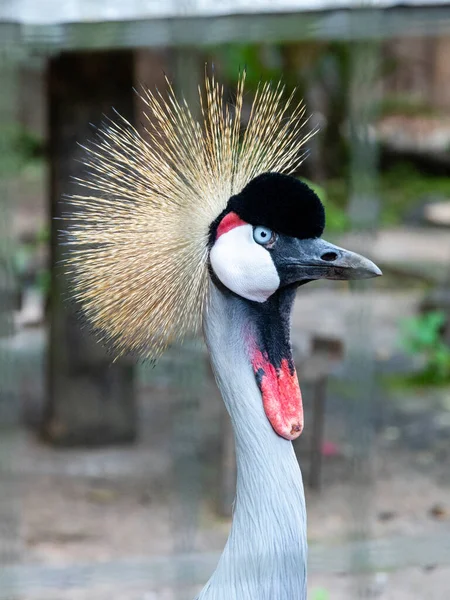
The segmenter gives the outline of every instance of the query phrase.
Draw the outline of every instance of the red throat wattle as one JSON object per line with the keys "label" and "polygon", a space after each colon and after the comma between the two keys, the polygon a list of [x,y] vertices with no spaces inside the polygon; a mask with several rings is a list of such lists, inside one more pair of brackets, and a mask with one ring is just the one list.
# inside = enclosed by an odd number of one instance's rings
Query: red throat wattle
{"label": "red throat wattle", "polygon": [[267,417],[276,433],[289,440],[293,440],[300,436],[303,429],[303,407],[301,393],[295,368],[289,364],[288,359],[282,358],[280,368],[275,367],[269,360],[267,354],[255,348],[252,353],[251,358],[253,369],[261,392],[264,409]]}

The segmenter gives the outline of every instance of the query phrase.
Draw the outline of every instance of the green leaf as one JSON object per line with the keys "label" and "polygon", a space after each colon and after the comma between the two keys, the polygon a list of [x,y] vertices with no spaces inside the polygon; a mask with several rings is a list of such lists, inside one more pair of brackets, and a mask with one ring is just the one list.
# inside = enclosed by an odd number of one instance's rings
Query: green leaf
{"label": "green leaf", "polygon": [[310,187],[316,194],[324,205],[328,204],[327,203],[327,196],[326,192],[324,188],[318,184],[306,178],[302,177],[298,179]]}
{"label": "green leaf", "polygon": [[318,588],[312,591],[312,599],[310,600],[329,600],[330,598],[329,594],[327,590],[323,588]]}
{"label": "green leaf", "polygon": [[404,351],[411,355],[422,355],[426,362],[422,377],[431,383],[442,383],[450,378],[450,348],[442,338],[441,331],[447,320],[447,314],[443,311],[430,311],[430,312],[410,318],[402,320],[400,324],[401,336],[399,340],[400,344]]}

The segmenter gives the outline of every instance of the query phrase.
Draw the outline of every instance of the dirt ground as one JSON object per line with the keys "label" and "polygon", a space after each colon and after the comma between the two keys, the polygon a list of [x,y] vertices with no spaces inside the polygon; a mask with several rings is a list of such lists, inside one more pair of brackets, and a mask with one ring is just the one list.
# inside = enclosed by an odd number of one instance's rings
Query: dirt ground
{"label": "dirt ground", "polygon": [[[0,600],[192,600],[211,573],[227,537],[230,521],[218,514],[221,402],[211,387],[194,406],[188,406],[169,388],[163,370],[145,379],[140,396],[140,440],[134,447],[96,450],[55,450],[39,444],[31,433],[22,430],[0,443],[0,561]],[[310,555],[309,600],[350,600],[354,598],[377,598],[381,600],[449,600],[450,592],[450,392],[440,391],[437,399],[426,394],[399,398],[381,396],[372,420],[367,459],[362,451],[356,464],[353,455],[358,432],[352,429],[351,412],[339,394],[339,385],[332,385],[326,419],[324,461],[321,492],[307,491]],[[346,289],[335,282],[302,289],[295,307],[293,340],[299,357],[307,353],[314,333],[348,342],[356,333],[363,350],[372,349],[377,362],[395,361],[399,318],[415,313],[421,292],[376,287],[367,295],[347,294]],[[426,254],[430,261],[448,261],[450,238],[447,233],[433,231],[419,237],[413,231],[381,232],[372,248],[376,259],[410,260],[412,251],[422,260]],[[35,329],[13,341],[21,361],[21,387],[26,411],[37,409],[43,393],[43,361],[45,338]],[[305,477],[309,471],[307,430],[296,447]],[[28,211],[17,228],[37,227]],[[303,390],[307,412],[311,393]]]}
{"label": "dirt ground", "polygon": [[[141,376],[139,443],[132,447],[91,450],[55,450],[38,443],[33,435],[23,430],[13,435],[2,451],[1,490],[10,490],[0,505],[0,526],[9,528],[9,548],[3,540],[4,570],[0,574],[0,600],[191,600],[211,573],[227,537],[230,521],[218,514],[221,424],[223,417],[221,401],[208,378],[203,384],[201,396],[186,404],[182,378],[172,387],[165,366]],[[339,378],[331,384],[325,426],[324,466],[320,493],[306,489],[309,526],[311,600],[349,600],[353,598],[379,598],[383,600],[445,600],[450,597],[450,391],[441,390],[434,395],[426,392],[390,397],[378,390],[368,449],[355,462],[354,445],[358,437],[345,398],[340,398]],[[299,296],[294,317],[294,342],[301,357],[313,334],[346,337],[353,319],[368,329],[376,360],[395,360],[398,319],[415,311],[420,294],[379,290],[354,296],[320,287]],[[26,389],[42,390],[38,358],[30,358],[22,382]],[[42,358],[44,338],[34,331],[29,340],[22,339],[16,346],[20,355],[33,348]],[[296,446],[305,478],[309,471],[309,439],[306,431]],[[308,423],[312,393],[304,387]]]}
{"label": "dirt ground", "polygon": [[[19,597],[24,600],[187,600],[194,597],[215,561],[226,539],[230,521],[218,518],[213,500],[206,490],[187,490],[187,500],[171,481],[177,471],[173,456],[159,466],[166,471],[166,478],[156,471],[152,477],[150,465],[147,472],[122,474],[128,465],[140,465],[146,448],[127,451],[117,474],[100,477],[95,474],[96,468],[116,463],[121,450],[91,452],[67,451],[58,466],[52,457],[54,453],[27,440],[28,450],[34,454],[28,465],[37,464],[49,474],[23,473],[21,487],[22,564],[34,568],[34,578],[40,577],[40,583]],[[443,600],[450,597],[450,475],[436,465],[421,466],[420,457],[379,441],[371,486],[359,488],[348,479],[341,480],[339,474],[345,472],[345,459],[333,457],[325,461],[324,488],[320,493],[307,492],[309,526],[311,599],[348,600],[352,598],[379,598],[383,600]],[[369,536],[369,572],[359,577],[354,576],[355,561],[353,541],[363,534]],[[208,557],[197,572],[183,572],[183,566],[176,566],[179,557],[192,553]],[[92,476],[57,474],[63,465],[74,473],[84,461],[91,462]],[[94,573],[86,578],[86,566]],[[189,565],[195,565],[195,555]]]}

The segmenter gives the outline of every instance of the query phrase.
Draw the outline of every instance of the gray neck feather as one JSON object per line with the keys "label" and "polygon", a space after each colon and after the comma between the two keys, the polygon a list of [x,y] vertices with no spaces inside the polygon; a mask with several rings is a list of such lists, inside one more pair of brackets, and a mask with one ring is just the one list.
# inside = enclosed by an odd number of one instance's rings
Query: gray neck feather
{"label": "gray neck feather", "polygon": [[227,543],[216,570],[197,600],[306,600],[306,569],[307,555],[305,499],[300,469],[291,442],[279,437],[273,430],[264,412],[261,395],[257,385],[245,344],[245,330],[252,316],[247,304],[238,297],[220,290],[211,282],[211,300],[204,319],[204,333],[217,383],[232,421],[235,437],[237,465],[237,488],[232,527]]}

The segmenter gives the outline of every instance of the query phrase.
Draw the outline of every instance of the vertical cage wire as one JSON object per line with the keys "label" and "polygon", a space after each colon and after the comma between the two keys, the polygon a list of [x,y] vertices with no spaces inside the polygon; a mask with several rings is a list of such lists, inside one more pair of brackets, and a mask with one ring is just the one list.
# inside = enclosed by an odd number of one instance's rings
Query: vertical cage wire
{"label": "vertical cage wire", "polygon": [[[12,340],[14,331],[13,312],[15,301],[15,285],[13,273],[14,245],[12,230],[12,206],[15,193],[14,177],[18,164],[14,146],[14,140],[17,133],[17,82],[18,68],[21,57],[21,50],[17,38],[17,28],[2,29],[3,34],[0,43],[0,79],[1,83],[0,106],[0,572],[6,567],[18,561],[21,553],[20,508],[20,484],[16,467],[20,450],[19,422],[18,364],[14,358]],[[11,600],[16,599],[14,576],[7,582]]]}
{"label": "vertical cage wire", "polygon": [[[370,572],[374,569],[368,543],[371,537],[370,524],[370,509],[374,491],[373,465],[375,448],[374,441],[374,416],[376,409],[377,397],[375,389],[375,351],[373,341],[372,309],[369,291],[373,286],[373,281],[355,281],[350,284],[353,295],[353,306],[347,326],[349,332],[347,397],[348,403],[347,435],[351,446],[351,487],[349,502],[353,521],[348,524],[350,538],[359,541],[349,555],[350,572],[354,574],[352,582],[352,598],[371,598]],[[379,42],[363,34],[370,27],[376,27],[377,13],[369,10],[366,14],[354,15],[353,32],[357,41],[352,41],[349,90],[350,178],[349,217],[353,232],[357,233],[357,244],[362,253],[370,256],[376,228],[378,224],[380,207],[377,182],[378,151],[374,137],[371,133],[371,127],[376,116],[380,57]],[[358,41],[358,32],[361,37],[364,41]]]}

